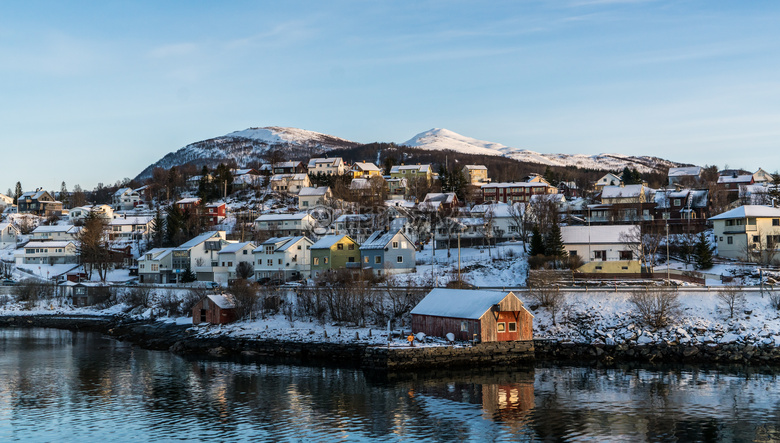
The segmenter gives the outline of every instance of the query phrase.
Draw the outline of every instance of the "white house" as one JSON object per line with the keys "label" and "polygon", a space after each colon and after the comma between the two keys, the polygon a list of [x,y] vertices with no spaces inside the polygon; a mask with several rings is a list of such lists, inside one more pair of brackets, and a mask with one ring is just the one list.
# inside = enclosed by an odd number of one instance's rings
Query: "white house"
{"label": "white house", "polygon": [[127,188],[119,188],[112,196],[112,203],[114,210],[129,210],[134,208],[141,200],[140,193],[134,189],[125,187]]}
{"label": "white house", "polygon": [[303,235],[311,231],[317,224],[316,220],[307,212],[299,212],[291,214],[265,214],[258,217],[255,221],[255,229],[260,232],[273,236],[281,235],[282,236],[296,236]]}
{"label": "white house", "polygon": [[148,234],[153,223],[153,217],[145,216],[136,216],[126,217],[116,218],[110,221],[108,228],[110,240],[135,240],[140,239]]}
{"label": "white house", "polygon": [[225,231],[209,231],[198,236],[181,245],[173,250],[172,264],[174,273],[180,273],[185,272],[188,267],[195,274],[198,281],[213,281],[213,267],[218,265],[218,254],[228,242],[225,238]]}
{"label": "white house", "polygon": [[[640,272],[639,259],[634,253],[638,246],[638,237],[632,233],[640,227],[634,225],[594,225],[590,226],[561,226],[561,231],[564,247],[570,256],[578,256],[585,262],[597,262],[589,268],[588,272]],[[610,264],[602,262],[616,262]]]}
{"label": "white house", "polygon": [[668,184],[673,185],[681,182],[685,180],[689,180],[693,182],[697,182],[701,178],[702,168],[697,166],[690,167],[675,167],[669,168],[668,173]]}
{"label": "white house", "polygon": [[713,223],[713,229],[717,246],[717,254],[722,257],[770,263],[780,260],[780,217],[780,209],[766,206],[752,205],[745,205],[709,218]]}
{"label": "white house", "polygon": [[309,161],[307,166],[309,174],[340,175],[346,174],[347,168],[341,157],[335,157],[333,158],[311,158]]}
{"label": "white house", "polygon": [[34,229],[31,234],[31,241],[75,241],[78,234],[81,228],[71,225],[49,225],[47,226],[39,226]]}
{"label": "white house", "polygon": [[20,234],[20,231],[18,227],[12,223],[0,223],[0,249],[11,247],[15,248]]}
{"label": "white house", "polygon": [[293,194],[297,195],[301,189],[312,186],[307,174],[301,173],[297,173],[295,174],[276,174],[271,177],[270,182],[271,189],[276,192],[283,193]]}
{"label": "white house", "polygon": [[253,263],[254,259],[252,253],[256,246],[251,242],[239,242],[225,245],[217,254],[217,266],[213,266],[214,280],[212,281],[222,284],[227,284],[229,281],[237,278],[237,273],[236,269],[240,262],[248,263],[249,269],[253,269]]}
{"label": "white house", "polygon": [[31,241],[14,254],[17,265],[34,264],[76,264],[78,261],[78,253],[76,245],[74,241]]}
{"label": "white house", "polygon": [[68,218],[71,223],[82,221],[88,217],[90,213],[94,212],[98,215],[107,220],[113,218],[114,209],[107,205],[87,205],[70,209],[68,213]]}
{"label": "white house", "polygon": [[598,190],[602,189],[605,186],[619,186],[622,182],[622,178],[618,175],[612,173],[608,173],[604,175],[604,176],[597,180],[594,186]]}
{"label": "white house", "polygon": [[325,186],[323,187],[306,187],[300,190],[298,194],[298,199],[299,209],[303,211],[307,210],[315,206],[325,204],[334,197],[333,196],[330,187]]}
{"label": "white house", "polygon": [[266,278],[286,281],[297,280],[310,277],[310,247],[314,242],[307,237],[301,236],[293,237],[273,237],[260,244],[253,252],[255,277],[258,282]]}
{"label": "white house", "polygon": [[173,272],[172,257],[173,248],[156,248],[146,252],[138,259],[139,279],[141,283],[172,283],[176,282],[176,276]]}

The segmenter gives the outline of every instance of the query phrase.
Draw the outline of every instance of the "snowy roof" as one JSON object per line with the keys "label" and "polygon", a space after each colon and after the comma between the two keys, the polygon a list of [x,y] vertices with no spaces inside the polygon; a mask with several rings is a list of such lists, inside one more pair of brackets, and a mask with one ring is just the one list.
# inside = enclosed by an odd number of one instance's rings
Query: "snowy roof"
{"label": "snowy roof", "polygon": [[126,193],[133,192],[132,188],[126,187],[125,188],[121,188],[114,192],[116,193],[112,194],[115,196],[121,196],[125,194]]}
{"label": "snowy roof", "polygon": [[0,223],[0,231],[3,231],[8,228],[12,228],[17,231],[19,231],[18,227],[12,223],[6,222],[4,223]]}
{"label": "snowy roof", "polygon": [[[376,231],[360,246],[360,250],[384,249],[392,240],[395,236],[399,234],[404,235],[397,230],[393,231]],[[409,241],[408,237],[406,240]]]}
{"label": "snowy roof", "polygon": [[710,220],[732,219],[739,219],[751,217],[780,218],[780,209],[761,205],[744,205],[712,217],[710,217]]}
{"label": "snowy roof", "polygon": [[301,220],[310,215],[306,212],[297,212],[299,213],[285,214],[264,214],[258,217],[255,221],[258,222],[276,221],[280,221]]}
{"label": "snowy roof", "polygon": [[174,248],[155,248],[148,251],[139,258],[139,260],[145,260],[146,255],[151,255],[152,260],[160,260],[171,253]]}
{"label": "snowy roof", "polygon": [[435,288],[427,295],[412,309],[411,314],[416,315],[425,315],[443,317],[473,319],[479,319],[494,305],[499,303],[507,297],[512,292],[485,290],[470,290]]}
{"label": "snowy roof", "polygon": [[235,300],[233,296],[229,294],[213,294],[205,296],[220,308],[223,309],[228,309],[235,308],[236,306]]}
{"label": "snowy roof", "polygon": [[677,167],[669,168],[668,177],[696,176],[700,176],[702,168],[697,166],[690,167]]}
{"label": "snowy roof", "polygon": [[44,195],[48,192],[40,190],[42,191],[31,191],[23,193],[20,197],[21,198],[26,198],[28,197],[32,199],[38,199]]}
{"label": "snowy roof", "polygon": [[233,176],[239,176],[248,174],[252,174],[256,172],[254,169],[248,168],[246,169],[233,169],[231,172]]}
{"label": "snowy roof", "polygon": [[306,187],[302,188],[298,194],[299,197],[304,196],[325,196],[330,189],[327,185],[323,187]]}
{"label": "snowy roof", "polygon": [[328,164],[332,166],[337,166],[342,163],[342,158],[338,157],[332,158],[311,158],[308,163],[308,168],[316,168],[316,164]]}
{"label": "snowy roof", "polygon": [[308,174],[302,173],[287,173],[285,174],[276,174],[271,177],[271,181],[291,180],[298,181],[305,180]]}
{"label": "snowy roof", "polygon": [[368,162],[355,162],[352,168],[355,169],[363,171],[372,171],[381,172],[380,168],[377,167],[374,163]]}
{"label": "snowy roof", "polygon": [[512,182],[508,183],[491,183],[482,185],[482,189],[491,188],[508,188],[539,187],[551,187],[547,183],[537,182]]}
{"label": "snowy roof", "polygon": [[634,184],[636,185],[614,186],[604,186],[602,193],[602,198],[628,198],[639,197],[644,190],[644,186],[640,184]]}
{"label": "snowy roof", "polygon": [[393,207],[414,208],[416,202],[412,201],[391,199],[393,200],[386,200],[385,203],[386,206]]}
{"label": "snowy roof", "polygon": [[180,200],[175,203],[177,204],[186,204],[197,203],[201,201],[201,199],[197,197],[188,197],[190,198],[185,198]]}
{"label": "snowy roof", "polygon": [[[510,205],[506,203],[500,202],[501,203],[476,205],[472,207],[471,212],[474,214],[483,214],[490,210],[493,217],[502,218],[506,218],[511,217],[510,212]],[[525,209],[525,205],[521,203],[515,203],[517,208],[518,214],[523,214]]]}
{"label": "snowy roof", "polygon": [[280,168],[294,168],[300,165],[302,163],[299,161],[287,161],[285,162],[280,162],[275,164],[275,167]]}
{"label": "snowy roof", "polygon": [[218,231],[210,231],[199,235],[179,246],[180,249],[188,249],[196,246],[214,237],[221,239]]}
{"label": "snowy roof", "polygon": [[24,248],[64,248],[70,244],[76,244],[71,241],[31,241],[26,244]]}
{"label": "snowy roof", "polygon": [[486,166],[482,165],[465,165],[464,168],[468,170],[487,170]]}
{"label": "snowy roof", "polygon": [[134,217],[123,217],[112,219],[109,223],[109,225],[115,225],[113,226],[120,225],[145,225],[149,223],[153,220],[153,217],[145,216],[136,216]]}
{"label": "snowy roof", "polygon": [[223,254],[234,253],[239,251],[245,247],[250,246],[254,251],[255,245],[251,242],[240,242],[236,243],[231,243],[224,246],[217,254]]}
{"label": "snowy roof", "polygon": [[346,235],[328,235],[324,236],[310,247],[311,250],[318,249],[328,249],[330,248],[344,238],[348,239],[354,243],[354,241]]}
{"label": "snowy roof", "polygon": [[350,185],[350,189],[352,190],[356,190],[369,189],[370,187],[370,183],[368,179],[360,178],[356,178],[351,181]]}
{"label": "snowy roof", "polygon": [[391,174],[400,172],[402,170],[412,170],[420,172],[425,172],[431,169],[430,164],[425,164],[421,165],[400,165],[392,166],[391,170]]}
{"label": "snowy roof", "polygon": [[427,193],[423,201],[427,203],[434,202],[438,202],[442,203],[451,204],[456,200],[456,193]]}
{"label": "snowy roof", "polygon": [[662,190],[656,191],[654,198],[657,208],[666,209],[671,207],[671,201],[674,199],[681,199],[685,202],[680,206],[694,208],[707,208],[709,191],[707,190],[696,190],[684,189],[679,191]]}
{"label": "snowy roof", "polygon": [[718,184],[725,183],[750,183],[753,179],[752,173],[747,175],[722,175],[718,177]]}
{"label": "snowy roof", "polygon": [[634,225],[597,225],[592,226],[562,226],[560,229],[563,242],[565,245],[580,244],[624,244],[628,242],[621,238],[621,234],[628,235],[636,228]]}
{"label": "snowy roof", "polygon": [[308,240],[309,243],[314,243],[306,237],[304,236],[296,236],[294,237],[289,237],[289,241],[286,242],[277,248],[277,251],[282,252],[286,251],[288,249],[302,240]]}
{"label": "snowy roof", "polygon": [[32,232],[32,234],[41,233],[52,233],[56,232],[67,233],[73,233],[77,232],[81,229],[73,225],[48,225],[46,226],[39,226],[35,228]]}
{"label": "snowy roof", "polygon": [[371,214],[343,214],[338,217],[335,221],[336,223],[351,222],[367,221],[371,220],[372,216]]}

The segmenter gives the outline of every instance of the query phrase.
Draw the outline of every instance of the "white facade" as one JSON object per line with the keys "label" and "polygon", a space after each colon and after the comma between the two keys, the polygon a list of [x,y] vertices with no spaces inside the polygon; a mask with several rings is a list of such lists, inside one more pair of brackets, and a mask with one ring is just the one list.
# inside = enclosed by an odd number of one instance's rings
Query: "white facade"
{"label": "white facade", "polygon": [[308,168],[308,173],[316,175],[316,174],[333,175],[342,175],[346,173],[347,169],[345,164],[340,156],[333,158],[313,158],[309,160],[307,168]]}
{"label": "white facade", "polygon": [[638,259],[632,251],[638,243],[628,241],[634,229],[639,229],[638,226],[632,225],[593,225],[591,226],[564,226],[560,227],[564,246],[569,255],[581,257],[585,262],[598,261],[629,261]]}
{"label": "white facade", "polygon": [[31,241],[23,248],[15,253],[16,265],[35,264],[76,264],[78,261],[78,254],[76,246],[73,241],[49,241],[43,242]]}
{"label": "white facade", "polygon": [[288,237],[271,238],[262,243],[253,251],[255,278],[259,281],[264,278],[279,279],[286,281],[301,279],[310,277],[310,248],[313,243],[308,237],[302,236]]}
{"label": "white facade", "polygon": [[75,241],[78,234],[81,228],[71,225],[49,225],[47,226],[39,226],[32,231],[30,241]]}
{"label": "white facade", "polygon": [[237,278],[236,267],[242,262],[247,262],[252,268],[254,259],[253,255],[253,251],[256,247],[254,243],[250,242],[242,242],[225,245],[217,255],[217,266],[213,266],[214,280],[212,281],[222,284],[227,284],[229,281]]}
{"label": "white facade", "polygon": [[10,223],[0,223],[0,250],[9,247],[14,247],[15,249],[17,243],[20,232],[18,228],[14,224]]}
{"label": "white facade", "polygon": [[306,212],[301,212],[292,214],[266,214],[262,215],[255,220],[255,227],[257,231],[266,233],[273,236],[296,236],[303,235],[312,230],[316,223],[313,217]]}
{"label": "white facade", "polygon": [[110,241],[111,240],[131,240],[140,239],[148,235],[153,221],[153,217],[124,217],[111,220],[108,227]]}
{"label": "white facade", "polygon": [[723,257],[742,260],[757,261],[771,263],[780,260],[780,209],[766,206],[752,205],[745,205],[710,218],[713,223],[713,230],[717,246],[717,255]]}

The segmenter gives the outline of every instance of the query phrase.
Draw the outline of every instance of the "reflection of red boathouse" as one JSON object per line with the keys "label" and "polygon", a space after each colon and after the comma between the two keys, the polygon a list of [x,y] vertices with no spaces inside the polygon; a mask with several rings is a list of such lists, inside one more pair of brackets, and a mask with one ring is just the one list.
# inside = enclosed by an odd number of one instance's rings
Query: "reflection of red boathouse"
{"label": "reflection of red boathouse", "polygon": [[415,333],[422,332],[430,336],[445,337],[447,333],[453,333],[458,340],[470,340],[476,337],[482,342],[528,340],[533,339],[533,316],[513,292],[507,292],[484,290],[463,290],[438,288],[431,291],[412,311],[412,328]]}

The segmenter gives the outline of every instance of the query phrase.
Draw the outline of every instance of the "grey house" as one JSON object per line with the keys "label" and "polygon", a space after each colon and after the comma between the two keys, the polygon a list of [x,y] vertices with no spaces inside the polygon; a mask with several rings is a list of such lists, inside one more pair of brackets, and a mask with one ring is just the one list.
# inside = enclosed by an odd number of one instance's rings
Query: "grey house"
{"label": "grey house", "polygon": [[375,232],[360,246],[362,268],[371,270],[377,275],[385,275],[414,272],[415,270],[416,252],[414,244],[405,234],[398,230],[396,231],[381,231]]}

